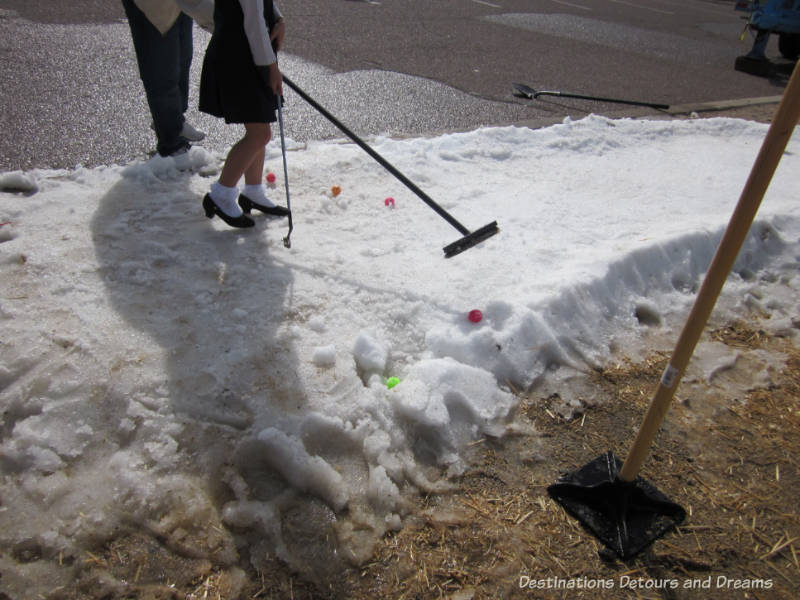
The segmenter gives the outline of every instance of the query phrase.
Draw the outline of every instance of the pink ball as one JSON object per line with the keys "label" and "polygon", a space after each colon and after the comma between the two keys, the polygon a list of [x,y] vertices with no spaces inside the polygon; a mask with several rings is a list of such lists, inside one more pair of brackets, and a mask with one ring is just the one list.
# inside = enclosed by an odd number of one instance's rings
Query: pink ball
{"label": "pink ball", "polygon": [[270,172],[266,174],[266,181],[269,183],[274,183],[276,180],[276,176],[274,173]]}
{"label": "pink ball", "polygon": [[468,314],[468,318],[471,322],[476,323],[478,323],[482,320],[483,316],[481,311],[477,309],[473,309],[475,310],[471,310]]}
{"label": "pink ball", "polygon": [[395,205],[395,201],[393,197],[387,197],[384,202],[387,207],[391,205],[391,206],[393,209]]}

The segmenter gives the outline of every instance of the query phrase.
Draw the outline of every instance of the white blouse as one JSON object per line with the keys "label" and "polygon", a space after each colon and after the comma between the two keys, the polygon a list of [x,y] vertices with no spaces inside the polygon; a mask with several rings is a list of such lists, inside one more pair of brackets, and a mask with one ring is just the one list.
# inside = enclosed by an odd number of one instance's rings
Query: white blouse
{"label": "white blouse", "polygon": [[[264,18],[264,0],[239,0],[244,16],[244,29],[256,65],[265,66],[277,62],[277,58],[271,44],[267,24]],[[274,13],[280,17],[280,12],[277,6],[273,1]]]}

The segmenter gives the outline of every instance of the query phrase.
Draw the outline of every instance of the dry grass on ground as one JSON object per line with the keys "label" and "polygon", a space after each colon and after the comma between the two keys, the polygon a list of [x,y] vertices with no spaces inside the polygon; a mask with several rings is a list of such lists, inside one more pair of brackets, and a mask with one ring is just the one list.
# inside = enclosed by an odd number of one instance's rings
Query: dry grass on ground
{"label": "dry grass on ground", "polygon": [[[564,472],[578,468],[609,449],[623,454],[646,409],[669,356],[656,354],[638,364],[626,363],[596,374],[592,382],[599,403],[571,420],[561,419],[551,407],[560,398],[529,398],[523,407],[543,438],[537,447],[528,438],[485,444],[477,466],[464,476],[458,494],[421,500],[418,523],[387,539],[375,561],[349,580],[355,598],[620,598],[620,584],[634,580],[651,587],[664,580],[675,580],[678,590],[641,589],[628,592],[631,598],[796,598],[800,592],[800,518],[798,512],[800,433],[800,351],[789,342],[736,322],[712,331],[710,337],[744,351],[755,349],[786,354],[786,367],[769,388],[749,391],[746,396],[722,398],[709,418],[694,419],[691,398],[679,396],[641,475],[686,509],[688,516],[680,528],[655,542],[652,547],[631,562],[620,562],[547,496],[546,487]],[[532,590],[519,588],[522,575],[534,580],[553,577],[584,582],[612,579],[615,589]]]}
{"label": "dry grass on ground", "polygon": [[[744,354],[779,356],[786,366],[771,374],[771,386],[739,393],[721,383],[681,387],[641,475],[687,511],[686,521],[630,562],[620,562],[546,494],[547,485],[610,449],[622,457],[639,425],[668,358],[668,353],[656,353],[639,362],[627,361],[592,375],[579,389],[592,406],[568,420],[558,415],[561,393],[525,398],[520,411],[535,425],[537,435],[481,440],[470,448],[473,465],[450,494],[416,497],[407,527],[383,539],[370,563],[341,573],[335,580],[314,583],[275,560],[264,573],[249,572],[237,582],[230,572],[217,571],[209,564],[186,563],[180,579],[181,565],[164,562],[164,549],[143,547],[137,561],[123,559],[123,550],[148,543],[129,539],[120,547],[109,546],[95,558],[113,570],[128,568],[128,582],[143,575],[143,564],[172,570],[172,586],[129,586],[130,598],[233,598],[231,589],[241,590],[240,598],[321,599],[428,599],[475,600],[505,598],[667,598],[671,599],[796,598],[800,592],[800,517],[797,510],[800,487],[800,351],[787,339],[768,336],[755,325],[736,322],[711,330],[706,337]],[[522,580],[557,578],[576,589],[521,589]],[[644,587],[620,591],[621,584],[635,582]],[[666,583],[678,589],[654,589]],[[597,589],[600,581],[614,589]]]}

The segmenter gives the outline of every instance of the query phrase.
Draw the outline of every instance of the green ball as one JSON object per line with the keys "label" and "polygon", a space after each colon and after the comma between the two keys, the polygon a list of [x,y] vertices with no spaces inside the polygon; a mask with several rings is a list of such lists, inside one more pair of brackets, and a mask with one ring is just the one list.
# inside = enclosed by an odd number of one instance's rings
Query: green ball
{"label": "green ball", "polygon": [[400,383],[400,379],[396,377],[391,377],[387,379],[386,384],[388,389],[392,389],[394,387],[399,383]]}

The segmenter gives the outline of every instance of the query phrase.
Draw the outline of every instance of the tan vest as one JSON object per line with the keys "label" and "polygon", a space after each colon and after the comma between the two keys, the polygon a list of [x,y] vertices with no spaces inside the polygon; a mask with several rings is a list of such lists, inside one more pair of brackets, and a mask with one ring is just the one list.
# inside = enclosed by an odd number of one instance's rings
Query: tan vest
{"label": "tan vest", "polygon": [[133,0],[137,6],[154,26],[163,34],[171,28],[182,11],[189,15],[204,29],[213,29],[213,15],[214,5],[213,0]]}

